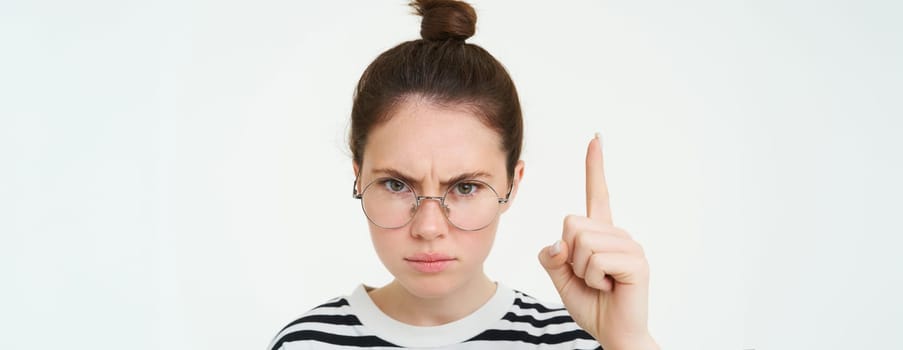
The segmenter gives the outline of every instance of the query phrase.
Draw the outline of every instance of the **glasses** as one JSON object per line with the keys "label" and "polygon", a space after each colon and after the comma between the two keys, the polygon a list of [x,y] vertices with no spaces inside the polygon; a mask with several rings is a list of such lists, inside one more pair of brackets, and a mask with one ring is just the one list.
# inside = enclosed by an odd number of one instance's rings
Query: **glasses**
{"label": "glasses", "polygon": [[482,229],[489,225],[497,218],[502,204],[507,203],[513,186],[509,186],[508,192],[504,198],[500,198],[495,190],[487,183],[477,180],[462,180],[449,187],[444,195],[440,197],[432,196],[419,196],[410,185],[399,179],[390,177],[383,177],[370,182],[359,194],[357,190],[357,184],[360,178],[355,178],[353,197],[361,200],[363,210],[367,218],[376,226],[387,229],[395,229],[407,225],[414,217],[423,200],[437,200],[449,223],[459,229],[467,231],[474,231]]}

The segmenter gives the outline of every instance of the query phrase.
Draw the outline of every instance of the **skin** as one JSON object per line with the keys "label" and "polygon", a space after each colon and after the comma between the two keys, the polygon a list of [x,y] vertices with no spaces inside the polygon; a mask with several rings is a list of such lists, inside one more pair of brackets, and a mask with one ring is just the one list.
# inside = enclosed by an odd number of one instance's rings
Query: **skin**
{"label": "skin", "polygon": [[567,309],[576,322],[602,344],[604,349],[660,349],[649,333],[647,325],[648,313],[649,267],[642,248],[626,231],[613,225],[608,188],[605,180],[601,142],[598,136],[589,143],[586,158],[586,216],[570,215],[565,218],[561,240],[539,251],[539,260],[549,275]]}
{"label": "skin", "polygon": [[[539,252],[539,258],[576,323],[592,335],[607,349],[659,349],[647,329],[649,268],[641,246],[624,230],[613,226],[599,138],[591,140],[587,151],[586,172],[587,216],[572,215],[565,218],[561,240]],[[463,318],[485,304],[495,292],[496,285],[483,272],[483,264],[491,249],[497,229],[498,220],[478,231],[461,231],[448,222],[436,200],[423,202],[411,223],[398,229],[383,229],[368,221],[373,244],[381,261],[395,278],[391,283],[370,292],[371,299],[388,316],[405,323],[421,326],[441,325]],[[446,191],[441,182],[462,173],[481,171],[487,175],[476,179],[487,182],[503,197],[508,184],[504,153],[499,135],[485,125],[467,109],[436,105],[419,98],[411,98],[398,105],[389,120],[373,128],[368,136],[362,165],[353,164],[355,174],[361,173],[359,187],[385,175],[379,169],[391,168],[408,176],[417,195],[440,196]],[[418,253],[443,253],[456,259],[447,269],[438,273],[422,273],[412,268],[404,259]],[[513,189],[509,202],[501,207],[502,214],[512,205],[525,165],[520,160],[514,170]]]}
{"label": "skin", "polygon": [[[495,294],[496,284],[483,272],[483,264],[491,249],[498,226],[498,220],[478,231],[462,231],[450,224],[445,217],[437,201],[427,200],[422,203],[413,220],[405,226],[395,229],[381,228],[368,221],[372,241],[378,256],[395,279],[386,286],[370,291],[371,299],[388,315],[405,323],[423,326],[440,325],[462,318],[478,309]],[[389,120],[371,129],[365,147],[362,170],[355,163],[354,172],[360,171],[359,189],[375,179],[387,175],[376,170],[391,168],[412,178],[410,184],[418,195],[442,196],[447,188],[441,182],[462,173],[483,172],[486,176],[475,178],[489,184],[503,197],[509,185],[505,163],[506,154],[501,147],[501,138],[465,108],[452,108],[440,107],[418,98],[412,98],[397,106]],[[418,253],[439,253],[451,256],[457,259],[442,273],[422,273],[412,268],[404,259]],[[516,196],[517,185],[522,177],[524,164],[520,161],[515,168],[514,187],[508,202],[502,206],[501,213],[508,209]]]}

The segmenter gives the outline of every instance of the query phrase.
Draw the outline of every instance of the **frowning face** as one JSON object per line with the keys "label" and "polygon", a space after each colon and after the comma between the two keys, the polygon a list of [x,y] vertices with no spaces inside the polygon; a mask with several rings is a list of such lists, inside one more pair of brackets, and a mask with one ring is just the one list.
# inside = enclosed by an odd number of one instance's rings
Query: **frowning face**
{"label": "frowning face", "polygon": [[[505,165],[506,157],[499,135],[466,108],[439,106],[421,99],[410,99],[395,108],[389,120],[373,128],[368,136],[363,157],[363,168],[354,167],[360,174],[357,190],[362,191],[368,186],[377,186],[364,192],[364,197],[371,196],[378,190],[392,200],[417,196],[446,197],[447,203],[451,196],[468,199],[478,194],[504,198],[510,186]],[[464,288],[483,275],[483,264],[491,249],[498,226],[498,216],[511,205],[524,166],[519,162],[515,171],[514,188],[507,203],[495,204],[485,227],[470,231],[460,228],[460,223],[478,219],[473,215],[449,218],[453,211],[442,207],[439,200],[422,200],[413,217],[402,226],[378,224],[368,220],[372,240],[378,256],[389,271],[408,292],[422,298],[440,297]],[[399,210],[379,201],[371,210],[393,211],[405,215],[405,208],[410,212],[411,206],[398,205]]]}

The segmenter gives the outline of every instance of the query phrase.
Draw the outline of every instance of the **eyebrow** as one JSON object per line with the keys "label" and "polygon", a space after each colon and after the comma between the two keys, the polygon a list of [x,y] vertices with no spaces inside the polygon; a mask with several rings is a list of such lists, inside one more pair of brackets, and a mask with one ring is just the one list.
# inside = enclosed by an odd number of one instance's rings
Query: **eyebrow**
{"label": "eyebrow", "polygon": [[[483,171],[473,171],[459,174],[446,180],[440,181],[440,185],[445,187],[460,181],[469,179],[488,178],[492,178],[492,175]],[[371,171],[374,173],[382,173],[401,180],[409,184],[415,184],[419,185],[420,181],[416,180],[411,176],[407,175],[396,169],[390,168],[378,168]]]}

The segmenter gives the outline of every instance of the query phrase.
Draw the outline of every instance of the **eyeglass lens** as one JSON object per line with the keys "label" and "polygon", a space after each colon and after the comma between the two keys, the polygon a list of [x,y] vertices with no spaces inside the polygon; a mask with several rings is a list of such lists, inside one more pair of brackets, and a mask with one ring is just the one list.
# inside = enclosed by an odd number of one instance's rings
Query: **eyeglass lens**
{"label": "eyeglass lens", "polygon": [[[445,194],[444,201],[444,212],[450,223],[462,230],[478,230],[487,226],[496,218],[500,207],[498,194],[487,184],[480,181],[466,180],[452,185]],[[363,209],[369,220],[378,226],[385,228],[398,228],[407,224],[415,216],[418,205],[416,195],[411,187],[400,180],[389,178],[381,178],[369,184],[361,195]],[[420,204],[425,204],[426,199],[422,199]]]}

